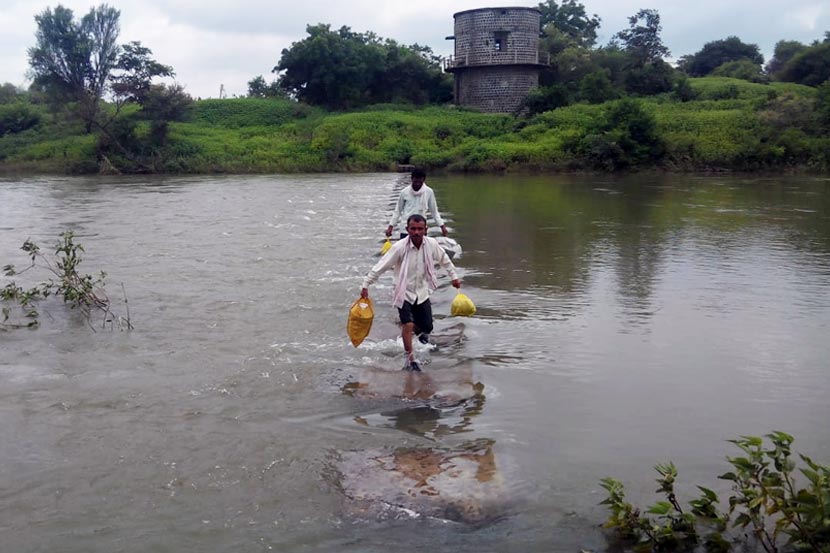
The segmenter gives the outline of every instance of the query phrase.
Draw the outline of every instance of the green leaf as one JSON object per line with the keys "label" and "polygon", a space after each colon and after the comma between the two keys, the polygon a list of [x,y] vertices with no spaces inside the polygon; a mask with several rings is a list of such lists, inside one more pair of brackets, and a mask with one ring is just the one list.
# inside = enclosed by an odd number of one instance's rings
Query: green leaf
{"label": "green leaf", "polygon": [[751,470],[754,466],[752,462],[748,459],[744,457],[736,457],[734,458],[728,458],[728,461],[732,464],[737,468],[747,470]]}
{"label": "green leaf", "polygon": [[811,483],[815,485],[820,481],[821,477],[818,473],[812,470],[808,469],[801,469],[801,473],[808,478]]}
{"label": "green leaf", "polygon": [[701,486],[697,486],[699,490],[703,492],[704,497],[708,500],[712,502],[717,502],[719,501],[718,497],[715,492],[710,489]]}
{"label": "green leaf", "polygon": [[800,455],[801,459],[812,469],[815,470],[819,470],[819,466],[815,463],[813,462],[811,458],[805,455],[801,454]]}
{"label": "green leaf", "polygon": [[790,445],[794,440],[793,436],[781,431],[775,431],[767,435],[767,437],[776,444],[783,444]]}
{"label": "green leaf", "polygon": [[764,444],[762,438],[754,436],[742,436],[742,437],[746,443],[752,446],[759,447]]}
{"label": "green leaf", "polygon": [[753,498],[755,499],[750,500],[748,505],[750,509],[754,509],[764,504],[765,502],[765,497],[761,496],[757,497]]}
{"label": "green leaf", "polygon": [[665,515],[669,513],[673,508],[670,502],[663,501],[659,501],[648,508],[647,512],[650,514],[661,515]]}
{"label": "green leaf", "polygon": [[733,527],[741,526],[743,528],[750,524],[753,520],[748,515],[744,513],[740,513],[736,518],[734,524],[733,522]]}

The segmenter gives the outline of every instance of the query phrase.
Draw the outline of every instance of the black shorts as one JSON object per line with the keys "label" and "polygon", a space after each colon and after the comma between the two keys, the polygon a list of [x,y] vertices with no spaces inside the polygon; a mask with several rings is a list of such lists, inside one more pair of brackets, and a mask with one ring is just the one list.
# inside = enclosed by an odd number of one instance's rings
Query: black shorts
{"label": "black shorts", "polygon": [[398,309],[401,324],[414,323],[418,332],[430,334],[433,329],[433,320],[430,300],[428,299],[421,303],[414,305],[405,301],[402,307]]}

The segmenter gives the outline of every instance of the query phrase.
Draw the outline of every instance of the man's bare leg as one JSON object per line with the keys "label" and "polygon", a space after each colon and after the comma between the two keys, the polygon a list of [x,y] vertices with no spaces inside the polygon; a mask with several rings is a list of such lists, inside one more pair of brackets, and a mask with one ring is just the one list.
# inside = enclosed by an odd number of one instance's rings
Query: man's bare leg
{"label": "man's bare leg", "polygon": [[407,357],[405,369],[420,372],[421,368],[415,359],[412,347],[412,338],[414,330],[414,323],[409,322],[402,325],[401,335]]}
{"label": "man's bare leg", "polygon": [[407,355],[407,359],[410,361],[414,359],[412,347],[412,340],[414,327],[414,323],[409,322],[402,325],[401,331],[402,339],[405,351]]}

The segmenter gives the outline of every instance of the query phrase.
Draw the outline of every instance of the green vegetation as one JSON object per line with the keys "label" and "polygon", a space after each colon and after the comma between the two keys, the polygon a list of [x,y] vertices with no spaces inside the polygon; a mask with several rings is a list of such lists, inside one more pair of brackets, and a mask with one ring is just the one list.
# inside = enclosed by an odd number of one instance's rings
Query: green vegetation
{"label": "green vegetation", "polygon": [[759,73],[763,62],[763,58],[757,45],[743,43],[738,37],[732,36],[727,38],[706,43],[700,51],[692,55],[683,56],[678,64],[681,69],[691,76],[705,76],[711,74],[724,64],[743,61],[747,62],[755,69],[755,73]]}
{"label": "green vegetation", "polygon": [[[102,314],[102,327],[113,327],[117,323],[122,330],[132,329],[125,295],[126,316],[115,315],[111,310],[111,304],[103,289],[106,274],[102,271],[97,278],[91,275],[78,273],[78,268],[82,260],[81,254],[84,250],[83,246],[75,243],[72,231],[60,234],[61,240],[56,244],[54,257],[49,257],[42,253],[38,245],[27,239],[21,248],[30,259],[30,265],[18,272],[12,264],[6,265],[3,269],[5,276],[19,276],[31,270],[42,270],[52,275],[49,280],[40,283],[27,290],[12,281],[0,290],[0,299],[3,303],[2,312],[3,318],[0,322],[0,330],[8,330],[18,328],[36,328],[39,324],[39,314],[36,304],[52,295],[62,297],[64,302],[72,308],[79,309],[91,326],[91,317],[94,310]],[[16,306],[22,322],[18,322],[11,306]]]}
{"label": "green vegetation", "polygon": [[541,70],[540,85],[527,96],[518,114],[488,115],[451,106],[451,76],[442,72],[440,59],[426,46],[403,46],[392,40],[322,24],[307,27],[308,36],[283,50],[270,83],[260,75],[248,82],[248,98],[193,101],[181,86],[154,84],[155,78],[174,75],[172,68],[156,62],[139,42],[117,45],[120,12],[104,4],[77,21],[65,7],[48,8],[37,16],[36,46],[28,50],[34,83],[27,92],[8,84],[0,86],[0,172],[113,173],[161,173],[386,171],[405,163],[452,171],[610,171],[651,169],[675,171],[827,171],[830,167],[830,34],[810,45],[781,40],[765,71],[758,47],[733,37],[706,43],[698,53],[682,56],[676,69],[662,59],[670,54],[662,41],[658,10],[639,10],[606,46],[595,47],[600,18],[575,0],[540,2],[543,58],[547,53],[551,63]]}
{"label": "green vegetation", "polygon": [[[127,133],[149,149],[142,166],[84,129],[82,125],[50,111],[44,104],[18,100],[0,107],[26,114],[17,132],[7,131],[0,139],[0,167],[5,170],[40,171],[67,173],[99,172],[104,154],[112,168],[125,172],[148,171],[175,173],[379,171],[394,170],[396,164],[414,164],[453,171],[620,170],[651,168],[679,171],[718,170],[802,170],[825,171],[830,167],[830,96],[826,85],[817,89],[790,83],[759,84],[730,77],[686,78],[683,97],[678,91],[640,98],[573,104],[530,116],[490,115],[452,107],[399,105],[380,105],[359,111],[331,113],[290,100],[248,98],[198,101],[189,106],[182,122],[169,122],[165,141],[151,141],[152,124],[137,117],[128,120]],[[125,109],[121,117],[134,117]]]}
{"label": "green vegetation", "polygon": [[[308,37],[283,50],[281,59],[273,71],[281,73],[277,83],[290,96],[308,104],[335,110],[355,109],[379,103],[408,102],[418,105],[449,101],[452,93],[452,79],[442,71],[439,57],[434,56],[431,48],[417,45],[403,46],[390,39],[382,39],[372,32],[356,33],[346,26],[332,32],[330,25],[307,26]],[[248,83],[260,89],[263,83]]]}
{"label": "green vegetation", "polygon": [[729,441],[741,449],[743,455],[727,458],[733,469],[718,478],[731,482],[732,494],[728,500],[728,511],[721,513],[719,497],[710,489],[698,485],[702,496],[689,502],[690,509],[685,512],[677,499],[674,486],[677,479],[677,470],[673,463],[659,464],[655,468],[659,474],[657,491],[667,498],[647,508],[644,515],[640,509],[627,502],[623,485],[613,478],[603,478],[600,483],[609,495],[602,503],[612,512],[605,524],[625,544],[639,551],[664,551],[691,550],[700,543],[709,552],[725,552],[741,540],[736,536],[730,541],[729,529],[740,529],[739,535],[761,545],[767,553],[779,552],[781,538],[787,536],[787,550],[826,553],[830,550],[830,465],[821,465],[804,455],[799,455],[806,467],[798,470],[807,481],[803,488],[797,483],[795,462],[792,450],[793,437],[783,432],[773,432],[765,436],[770,444],[766,450],[763,438],[748,436]]}

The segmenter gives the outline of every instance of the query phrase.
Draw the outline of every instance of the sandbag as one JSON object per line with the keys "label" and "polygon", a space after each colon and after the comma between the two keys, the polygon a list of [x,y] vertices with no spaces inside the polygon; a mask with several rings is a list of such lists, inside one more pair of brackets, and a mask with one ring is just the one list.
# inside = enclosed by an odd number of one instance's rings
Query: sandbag
{"label": "sandbag", "polygon": [[391,249],[392,244],[389,238],[388,237],[382,246],[380,253],[382,257],[384,255]]}
{"label": "sandbag", "polygon": [[454,316],[471,316],[475,314],[476,308],[471,299],[467,296],[459,291],[455,297],[451,304],[451,314]]}
{"label": "sandbag", "polygon": [[352,343],[356,347],[360,345],[368,335],[372,325],[374,314],[372,301],[368,298],[359,297],[352,305],[350,309],[347,324],[347,332]]}

